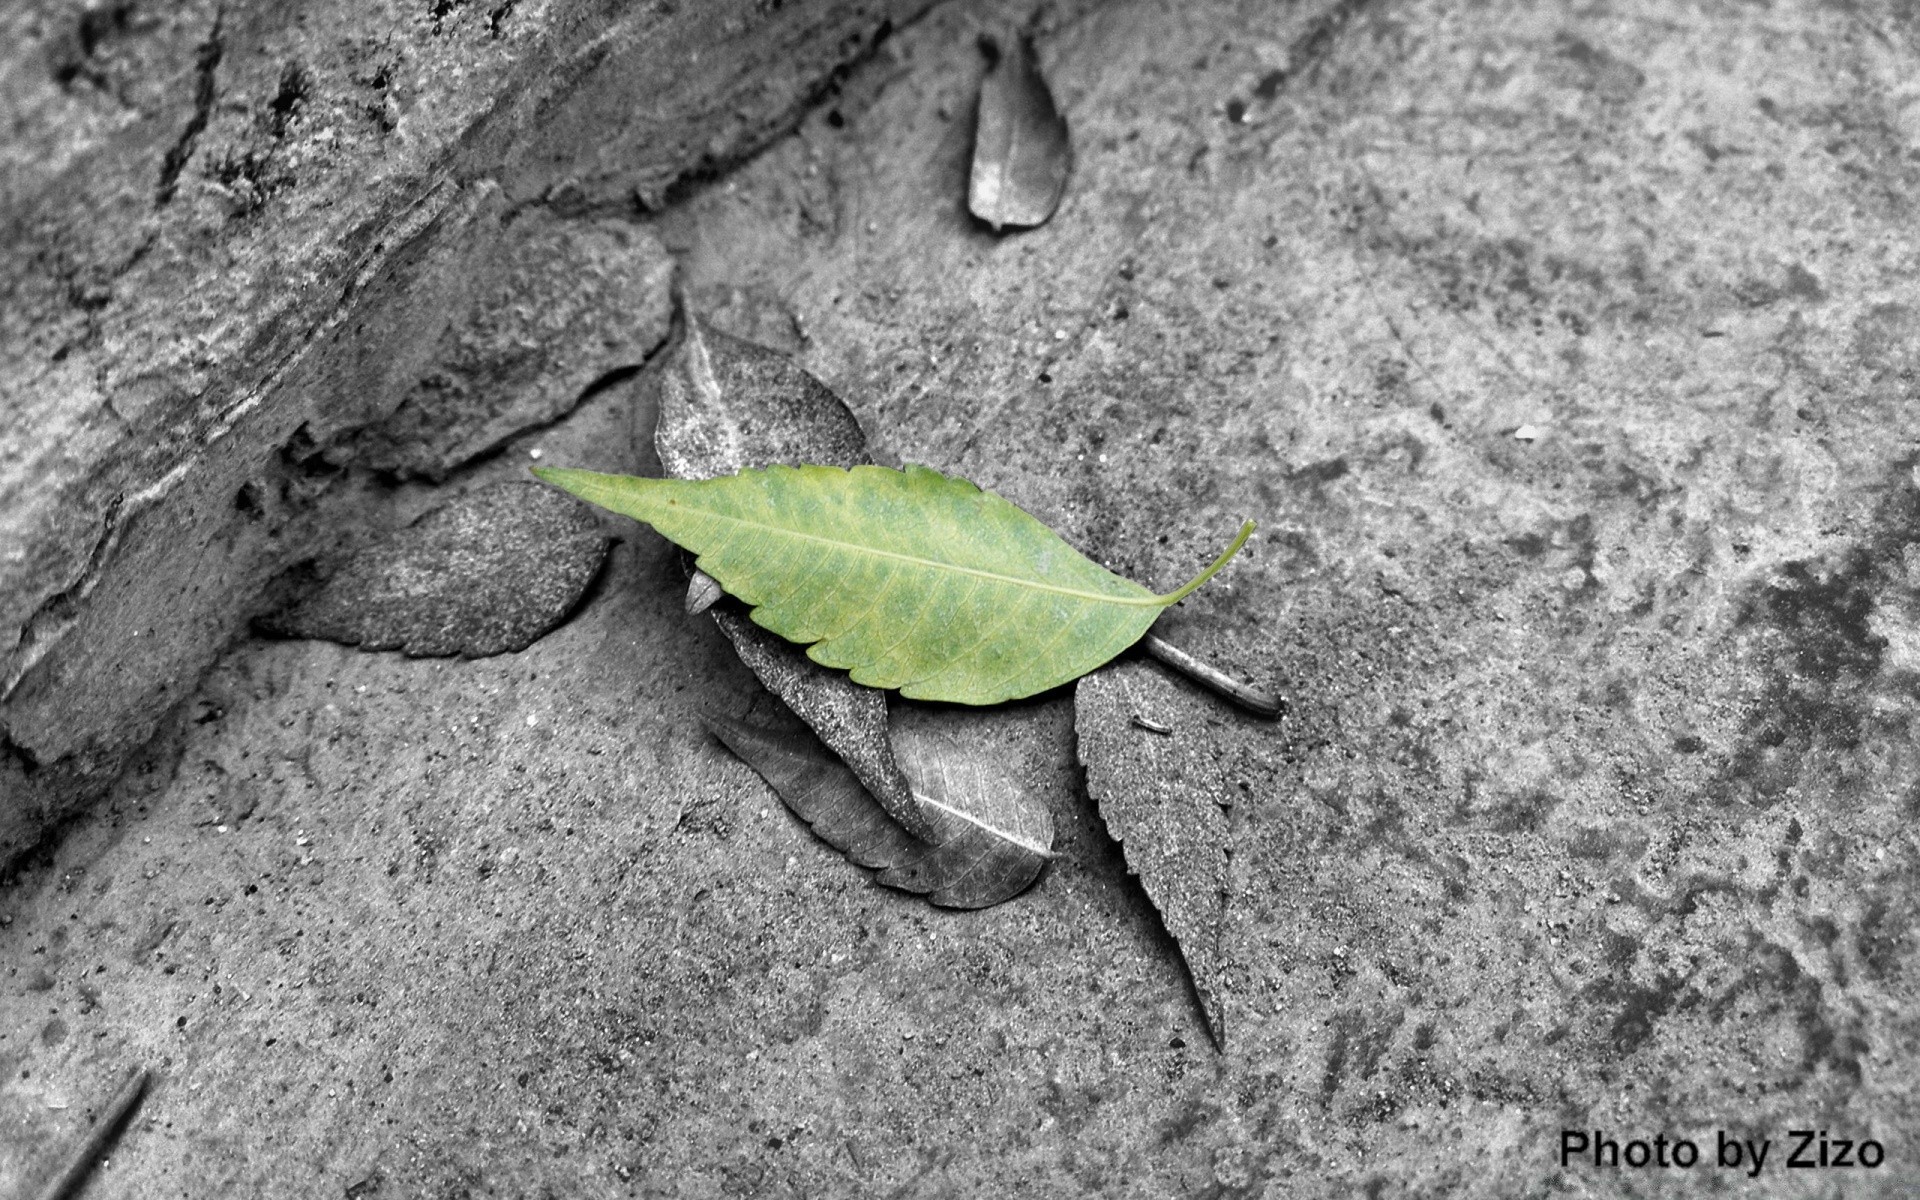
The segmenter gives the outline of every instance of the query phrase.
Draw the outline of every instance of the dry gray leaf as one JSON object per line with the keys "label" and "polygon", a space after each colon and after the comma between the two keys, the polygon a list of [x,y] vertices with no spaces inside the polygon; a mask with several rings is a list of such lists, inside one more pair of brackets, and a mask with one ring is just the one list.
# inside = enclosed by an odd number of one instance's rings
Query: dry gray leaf
{"label": "dry gray leaf", "polygon": [[[659,413],[652,440],[666,473],[677,478],[709,478],[776,463],[816,463],[848,467],[872,462],[858,423],[834,393],[788,357],[709,328],[682,305],[683,331],[658,375]],[[696,578],[689,594],[689,608],[704,604],[747,667],[815,731],[895,820],[918,836],[935,841],[940,832],[916,802],[894,758],[888,735],[885,696],[810,661],[803,649],[752,623],[738,606],[703,597]]]}
{"label": "dry gray leaf", "polygon": [[697,568],[691,573],[685,603],[685,609],[688,615],[697,615],[708,610],[724,596],[724,592],[716,581]]}
{"label": "dry gray leaf", "polygon": [[504,482],[474,490],[439,507],[352,557],[316,590],[255,623],[262,631],[282,636],[326,639],[373,650],[399,649],[409,656],[485,656],[523,649],[566,619],[600,568],[610,541],[592,508],[556,490],[534,482]]}
{"label": "dry gray leaf", "polygon": [[708,478],[775,463],[814,463],[846,467],[870,463],[865,436],[856,420],[833,391],[785,355],[714,329],[683,306],[681,335],[669,353],[658,376],[659,415],[654,434],[655,448],[668,475],[678,478]]}
{"label": "dry gray leaf", "polygon": [[891,707],[891,734],[896,757],[922,806],[931,809],[947,843],[981,831],[991,834],[1004,861],[1027,863],[1023,886],[1052,854],[1054,823],[1047,797],[1047,769],[1058,752],[1055,747],[1037,742],[1037,726],[1028,710],[1016,707],[978,709],[900,701]]}
{"label": "dry gray leaf", "polygon": [[704,719],[716,736],[765,780],[795,814],[857,865],[880,869],[876,883],[927,896],[933,903],[953,908],[983,908],[1011,898],[1029,886],[1052,853],[1052,814],[1035,782],[1040,773],[1022,770],[1024,747],[1000,744],[1000,754],[981,755],[982,743],[1005,731],[984,724],[957,725],[952,714],[921,708],[896,731],[895,744],[918,795],[933,814],[941,833],[933,842],[916,838],[894,821],[847,768],[804,725],[783,714],[757,724],[709,713]]}
{"label": "dry gray leaf", "polygon": [[1228,919],[1232,799],[1219,766],[1217,746],[1187,723],[1169,724],[1157,719],[1157,711],[1175,702],[1177,686],[1146,662],[1122,660],[1077,681],[1075,723],[1080,761],[1086,772],[1087,788],[1112,836],[1121,843],[1125,858],[1179,948],[1215,1044],[1223,1049],[1226,1037],[1223,939]]}
{"label": "dry gray leaf", "polygon": [[1068,129],[1041,74],[1028,39],[1017,34],[1002,40],[997,61],[982,80],[978,101],[969,192],[969,211],[997,231],[1008,226],[1035,227],[1050,218],[1063,194],[1071,160]]}

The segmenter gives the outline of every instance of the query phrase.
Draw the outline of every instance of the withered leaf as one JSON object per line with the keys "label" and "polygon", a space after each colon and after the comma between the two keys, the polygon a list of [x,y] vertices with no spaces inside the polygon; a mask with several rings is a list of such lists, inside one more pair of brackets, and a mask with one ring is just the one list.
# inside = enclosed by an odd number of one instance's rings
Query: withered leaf
{"label": "withered leaf", "polygon": [[[683,303],[681,336],[666,356],[657,378],[658,416],[652,439],[663,468],[675,479],[704,479],[777,463],[812,462],[849,467],[871,463],[864,434],[851,413],[830,389],[786,356],[710,328]],[[702,601],[699,579],[693,580],[688,607],[705,606],[746,666],[820,737],[895,820],[919,837],[935,839],[939,831],[913,798],[910,786],[895,761],[888,735],[886,697],[810,660],[801,648],[753,623],[736,603]]]}
{"label": "withered leaf", "polygon": [[708,610],[724,596],[724,592],[716,581],[696,568],[690,577],[685,603],[687,615],[697,615]]}
{"label": "withered leaf", "polygon": [[969,211],[997,231],[1007,226],[1030,227],[1044,223],[1054,212],[1064,192],[1071,159],[1068,128],[1039,69],[1029,40],[1022,34],[1002,39],[997,60],[982,80],[978,101],[969,192]]}
{"label": "withered leaf", "polygon": [[1044,859],[1051,857],[1055,831],[1045,783],[1057,751],[1039,740],[1039,726],[1024,709],[1009,708],[981,711],[900,702],[891,707],[891,730],[896,756],[922,806],[930,808],[948,844],[981,831],[992,835],[996,859],[1024,871],[1019,887],[1030,881]]}
{"label": "withered leaf", "polygon": [[262,631],[280,636],[326,639],[371,650],[398,649],[411,656],[485,656],[521,650],[561,623],[570,614],[601,566],[610,542],[592,508],[541,484],[515,481],[481,487],[438,507],[353,556],[317,589],[255,623]]}
{"label": "withered leaf", "polygon": [[876,883],[922,895],[941,906],[972,909],[1004,902],[1028,887],[1052,854],[1052,813],[1033,783],[1036,772],[1022,773],[1024,747],[1002,745],[996,755],[981,752],[1002,731],[989,723],[958,724],[953,713],[922,709],[896,729],[894,743],[917,794],[931,813],[939,834],[928,840],[917,839],[886,813],[848,768],[800,723],[781,713],[754,723],[713,713],[703,717],[712,733],[758,773],[813,831],[859,866],[880,869]]}
{"label": "withered leaf", "polygon": [[1232,798],[1217,761],[1217,747],[1192,728],[1155,719],[1179,704],[1177,686],[1149,663],[1125,659],[1080,680],[1076,686],[1075,719],[1079,759],[1086,772],[1087,788],[1112,836],[1121,843],[1124,856],[1180,951],[1215,1045],[1224,1048],[1226,1033],[1223,941],[1229,917]]}
{"label": "withered leaf", "polygon": [[788,356],[716,330],[683,305],[681,334],[667,355],[658,378],[659,414],[653,437],[655,448],[669,477],[703,479],[774,464],[807,462],[847,467],[871,463],[864,432],[835,393]]}

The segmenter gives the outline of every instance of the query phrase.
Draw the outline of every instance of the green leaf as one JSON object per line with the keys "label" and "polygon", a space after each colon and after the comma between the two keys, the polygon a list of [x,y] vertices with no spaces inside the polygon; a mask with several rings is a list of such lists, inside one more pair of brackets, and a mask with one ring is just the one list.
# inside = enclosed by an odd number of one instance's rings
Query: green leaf
{"label": "green leaf", "polygon": [[773,466],[708,480],[649,479],[538,467],[534,474],[590,502],[650,524],[664,536],[698,555],[698,566],[750,607],[754,622],[792,641],[809,645],[809,657],[870,687],[898,689],[907,698],[985,705],[1031,695],[1077,678],[1110,660],[1144,635],[1160,611],[1204,584],[1244,544],[1254,525],[1248,521],[1227,551],[1193,581],[1161,596],[1086,559],[1036,519],[1000,497],[928,468],[836,467]]}

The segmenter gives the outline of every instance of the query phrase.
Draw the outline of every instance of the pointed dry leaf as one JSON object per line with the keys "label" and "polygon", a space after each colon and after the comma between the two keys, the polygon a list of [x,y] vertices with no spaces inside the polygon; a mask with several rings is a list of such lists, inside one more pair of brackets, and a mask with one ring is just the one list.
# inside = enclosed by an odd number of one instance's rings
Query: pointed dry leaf
{"label": "pointed dry leaf", "polygon": [[1226,1034],[1223,942],[1229,917],[1232,797],[1217,762],[1217,748],[1187,724],[1171,724],[1158,718],[1177,703],[1177,686],[1146,662],[1124,661],[1079,680],[1074,700],[1079,762],[1085,767],[1087,788],[1106,825],[1179,948],[1214,1042],[1224,1049]]}
{"label": "pointed dry leaf", "polygon": [[265,632],[290,637],[321,638],[373,650],[399,649],[410,656],[485,656],[523,649],[560,623],[572,610],[603,562],[609,540],[593,510],[544,486],[516,481],[482,487],[442,505],[351,558],[317,590],[255,623]]}
{"label": "pointed dry leaf", "polygon": [[1068,128],[1037,65],[1030,42],[1022,35],[1003,40],[998,59],[983,79],[979,94],[969,192],[969,211],[997,231],[1007,226],[1037,226],[1051,217],[1064,191],[1071,158]]}
{"label": "pointed dry leaf", "polygon": [[[884,694],[851,682],[845,674],[817,665],[793,645],[754,624],[736,602],[710,608],[710,615],[732,644],[744,665],[830,748],[838,755],[890,814],[918,836],[937,838],[938,828],[913,797],[911,785],[898,766],[889,734]],[[884,795],[874,782],[877,778],[891,793]]]}
{"label": "pointed dry leaf", "polygon": [[[778,462],[818,462],[851,467],[871,462],[859,424],[832,391],[786,356],[714,330],[683,306],[681,336],[667,356],[658,377],[659,413],[652,439],[666,473],[680,479],[702,479]],[[813,729],[895,819],[920,836],[933,837],[936,832],[912,797],[910,786],[895,762],[888,738],[885,696],[813,663],[800,648],[747,620],[737,607],[713,604],[704,602],[746,666]],[[690,608],[702,599],[690,591]]]}
{"label": "pointed dry leaf", "polygon": [[709,713],[705,722],[723,743],[764,778],[788,807],[857,865],[880,869],[877,883],[926,896],[937,905],[972,909],[1000,903],[1028,887],[1051,855],[1053,830],[1050,810],[1029,782],[1017,776],[1018,755],[988,755],[978,726],[969,732],[951,727],[950,715],[908,721],[895,738],[917,791],[937,814],[940,836],[929,842],[914,837],[888,816],[847,767],[800,723],[784,716],[757,724]]}
{"label": "pointed dry leaf", "polygon": [[858,866],[885,868],[920,853],[924,845],[892,820],[860,783],[850,770],[796,719],[750,722],[709,712],[701,717],[706,727],[738,757],[758,772],[795,814]]}

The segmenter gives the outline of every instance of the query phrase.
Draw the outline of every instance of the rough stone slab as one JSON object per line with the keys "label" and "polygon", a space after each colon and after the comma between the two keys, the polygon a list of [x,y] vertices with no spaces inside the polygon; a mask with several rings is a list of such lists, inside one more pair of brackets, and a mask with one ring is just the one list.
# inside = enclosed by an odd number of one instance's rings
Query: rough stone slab
{"label": "rough stone slab", "polygon": [[[563,224],[538,211],[512,221],[496,187],[443,188],[396,257],[403,265],[361,281],[352,308],[337,313],[303,353],[234,415],[230,427],[148,492],[113,504],[104,540],[83,581],[35,614],[12,661],[4,710],[8,738],[39,770],[27,779],[25,806],[0,809],[14,849],[32,839],[40,813],[56,816],[102,786],[169,707],[191,691],[201,665],[244,626],[266,583],[290,564],[324,555],[348,526],[370,523],[388,499],[361,467],[383,468],[390,474],[443,474],[516,428],[552,419],[603,374],[641,359],[667,333],[670,259],[646,229],[601,219]],[[445,403],[435,424],[421,422],[422,393]],[[467,392],[460,400],[426,384],[455,377]]]}
{"label": "rough stone slab", "polygon": [[[308,422],[308,436],[330,447],[327,457],[399,476],[439,480],[524,429],[556,420],[610,367],[634,363],[661,342],[668,319],[661,300],[669,291],[673,264],[648,231],[619,221],[558,219],[543,209],[514,214],[501,193],[488,187],[478,198],[478,236],[464,237],[456,255],[433,273],[442,281],[436,299],[446,308],[434,343],[423,337],[413,342],[417,363],[380,359],[378,339],[364,338],[362,357],[378,374],[358,386],[396,406],[375,422],[357,426],[336,407]],[[418,320],[434,311],[424,296],[395,319]]]}
{"label": "rough stone slab", "polygon": [[[248,484],[272,490],[290,460],[302,515],[326,507],[319,475],[345,464],[434,477],[516,429],[551,419],[602,373],[636,363],[659,339],[661,254],[631,219],[680,180],[743,156],[789,123],[828,76],[926,3],[646,6],[585,12],[538,3],[367,8],[339,1],[88,8],[35,0],[0,15],[0,75],[9,113],[0,268],[0,778],[0,859],[103,785],[229,637],[256,589],[307,534],[255,519],[261,498],[238,502]],[[588,305],[625,304],[583,328],[573,318]]]}

